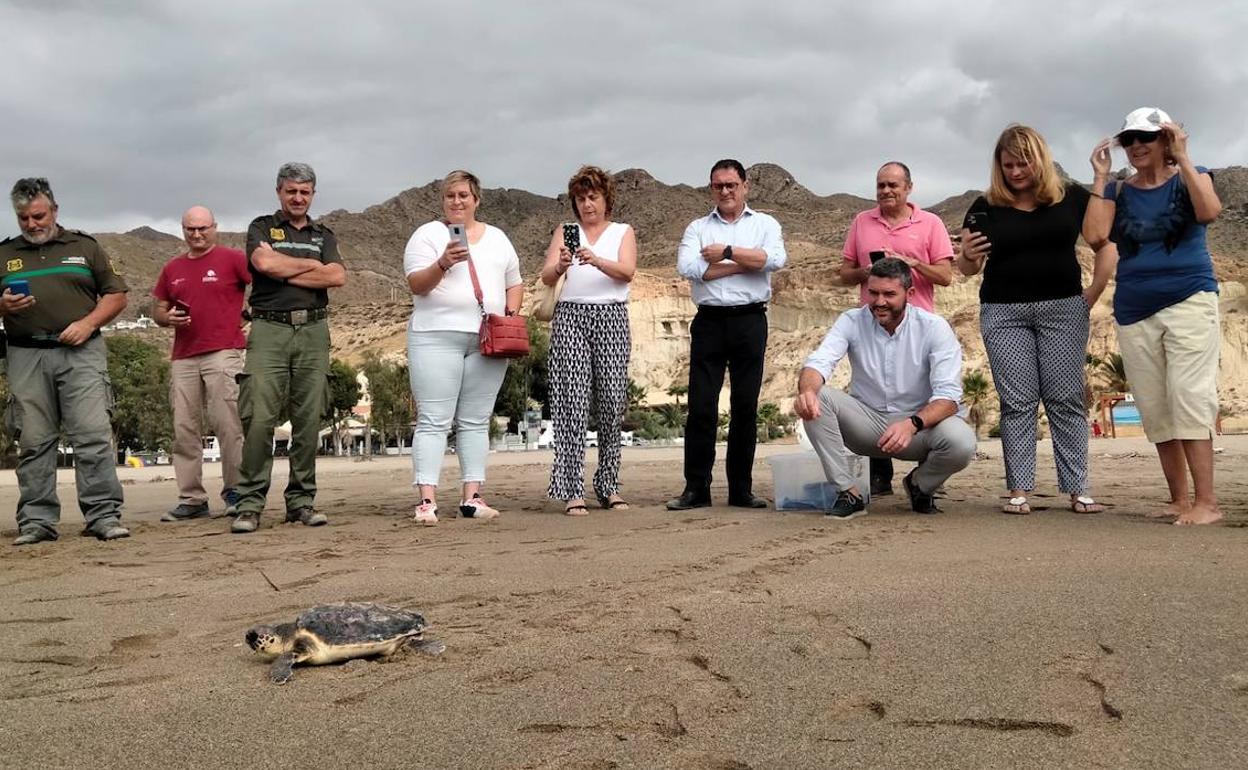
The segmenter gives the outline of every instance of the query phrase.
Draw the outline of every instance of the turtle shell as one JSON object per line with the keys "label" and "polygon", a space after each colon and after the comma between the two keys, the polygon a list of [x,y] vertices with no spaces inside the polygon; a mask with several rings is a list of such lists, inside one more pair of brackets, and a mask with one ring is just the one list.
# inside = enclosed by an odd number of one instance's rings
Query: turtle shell
{"label": "turtle shell", "polygon": [[422,615],[405,609],[373,603],[340,603],[314,607],[302,613],[296,621],[296,626],[313,634],[325,645],[351,645],[384,642],[418,634],[427,626]]}

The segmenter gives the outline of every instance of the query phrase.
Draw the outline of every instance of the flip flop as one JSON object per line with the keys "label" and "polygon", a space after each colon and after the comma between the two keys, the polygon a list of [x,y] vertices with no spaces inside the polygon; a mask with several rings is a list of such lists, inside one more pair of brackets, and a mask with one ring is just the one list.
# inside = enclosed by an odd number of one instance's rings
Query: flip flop
{"label": "flip flop", "polygon": [[584,504],[580,504],[576,505],[572,505],[565,507],[564,514],[568,516],[581,517],[590,515],[588,509]]}
{"label": "flip flop", "polygon": [[1027,499],[1024,495],[1016,497],[1011,497],[1003,507],[1003,513],[1014,515],[1027,515],[1032,512]]}
{"label": "flip flop", "polygon": [[1080,495],[1071,500],[1071,510],[1076,513],[1083,514],[1093,514],[1105,511],[1107,507],[1097,502],[1094,498],[1086,495]]}
{"label": "flip flop", "polygon": [[601,505],[604,509],[611,510],[628,510],[630,507],[628,503],[624,499],[611,500],[608,498],[598,498]]}

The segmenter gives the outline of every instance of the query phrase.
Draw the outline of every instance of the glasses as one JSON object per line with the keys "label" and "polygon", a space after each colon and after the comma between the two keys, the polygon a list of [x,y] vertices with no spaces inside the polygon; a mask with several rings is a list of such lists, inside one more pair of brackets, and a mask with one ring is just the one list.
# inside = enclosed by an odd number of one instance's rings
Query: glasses
{"label": "glasses", "polygon": [[206,232],[216,227],[215,223],[211,225],[197,227],[183,226],[184,231],[188,233],[201,233]]}
{"label": "glasses", "polygon": [[1126,148],[1131,146],[1137,142],[1148,144],[1155,142],[1160,136],[1160,132],[1134,131],[1127,131],[1118,135],[1117,139],[1121,147]]}
{"label": "glasses", "polygon": [[720,192],[734,192],[741,184],[737,182],[727,182],[725,183],[712,183],[710,186],[713,191]]}

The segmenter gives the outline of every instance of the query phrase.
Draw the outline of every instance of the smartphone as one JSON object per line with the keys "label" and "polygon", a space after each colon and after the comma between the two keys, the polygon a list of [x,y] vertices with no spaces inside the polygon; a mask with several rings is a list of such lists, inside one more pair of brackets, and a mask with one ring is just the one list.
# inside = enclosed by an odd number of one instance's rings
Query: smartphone
{"label": "smartphone", "polygon": [[31,292],[30,291],[29,282],[24,279],[16,279],[9,283],[9,289],[13,294],[18,295],[29,296]]}
{"label": "smartphone", "polygon": [[580,247],[580,242],[579,235],[580,229],[578,224],[574,223],[565,223],[563,226],[563,239],[565,247],[575,256]]}
{"label": "smartphone", "polygon": [[966,230],[979,233],[983,233],[983,228],[987,221],[987,212],[971,212],[966,215],[964,226]]}
{"label": "smartphone", "polygon": [[190,306],[180,300],[174,300],[171,306],[171,310],[176,310],[190,317]]}
{"label": "smartphone", "polygon": [[869,252],[869,257],[872,264],[873,264],[886,257],[886,252],[882,250],[875,250]]}
{"label": "smartphone", "polygon": [[451,239],[456,241],[466,249],[469,248],[468,238],[464,224],[448,224],[448,228],[450,232]]}

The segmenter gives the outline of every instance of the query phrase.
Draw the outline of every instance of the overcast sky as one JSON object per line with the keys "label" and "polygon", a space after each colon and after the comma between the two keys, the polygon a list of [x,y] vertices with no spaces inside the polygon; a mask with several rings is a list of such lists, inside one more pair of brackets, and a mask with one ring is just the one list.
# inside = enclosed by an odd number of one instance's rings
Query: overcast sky
{"label": "overcast sky", "polygon": [[[275,209],[274,172],[284,160],[308,161],[320,176],[314,214],[340,208],[357,211],[463,166],[477,172],[485,185],[556,194],[579,164],[644,168],[664,182],[704,184],[711,162],[723,156],[778,163],[816,193],[872,194],[875,167],[890,158],[911,164],[920,206],[985,183],[995,135],[1011,120],[1033,125],[1047,137],[1059,162],[1077,178],[1087,179],[1090,148],[1136,106],[1160,106],[1188,127],[1194,160],[1207,166],[1248,165],[1248,6],[1236,2],[1131,0],[1015,2],[955,0],[707,2],[665,0],[474,2],[226,0],[204,3],[127,0],[0,0],[5,66],[0,68],[1,184],[32,174],[50,178],[60,203],[62,223],[92,230],[124,230],[146,223],[176,233],[181,210],[196,203],[210,205],[225,228],[240,229],[255,215]],[[11,216],[0,233],[17,232]]]}

